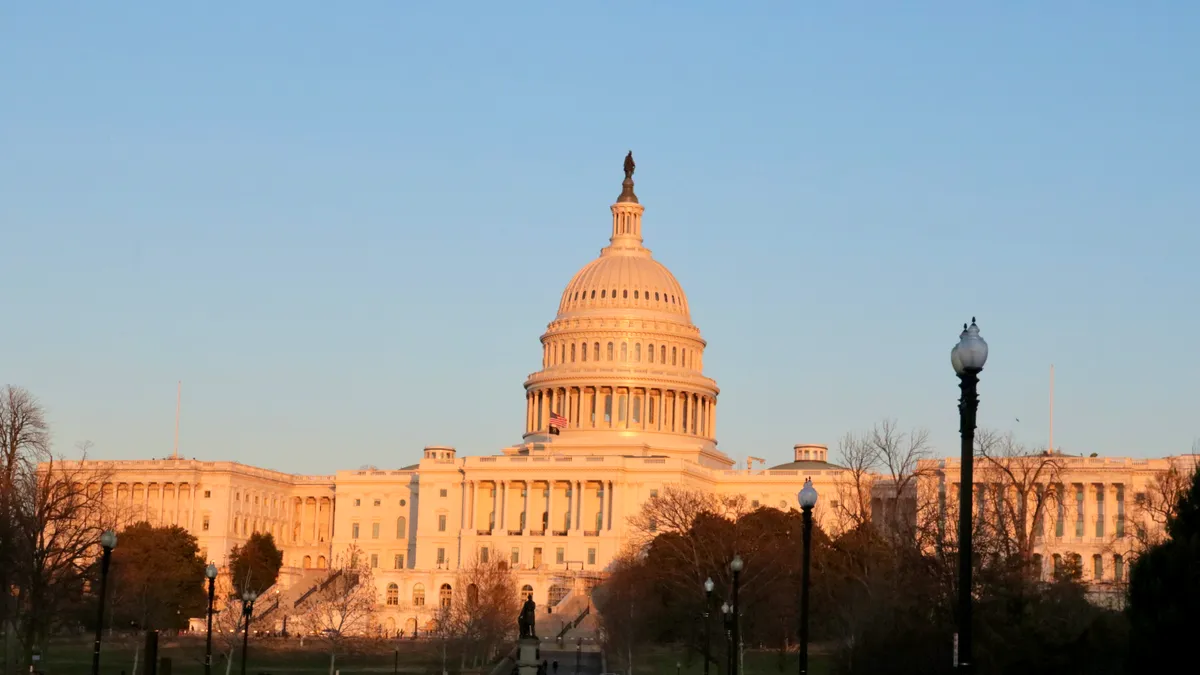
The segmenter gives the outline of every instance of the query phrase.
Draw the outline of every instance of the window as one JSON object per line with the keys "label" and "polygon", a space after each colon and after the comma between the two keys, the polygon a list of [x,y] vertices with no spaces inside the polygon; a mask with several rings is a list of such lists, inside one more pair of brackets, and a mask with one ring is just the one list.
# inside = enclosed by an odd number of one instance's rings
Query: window
{"label": "window", "polygon": [[438,532],[445,532],[447,528],[447,516],[444,514],[438,514]]}
{"label": "window", "polygon": [[580,345],[580,352],[581,360],[585,363],[588,359],[588,347],[586,341]]}
{"label": "window", "polygon": [[556,550],[556,564],[563,564],[565,561],[565,549],[562,547],[558,547]]}
{"label": "window", "polygon": [[372,524],[372,532],[371,539],[378,539],[380,535],[380,523],[377,522]]}
{"label": "window", "polygon": [[594,350],[593,361],[600,361],[600,343],[595,341],[594,346]]}
{"label": "window", "polygon": [[642,356],[642,348],[640,343],[635,343],[634,348],[634,360],[637,362],[641,362]]}
{"label": "window", "polygon": [[489,563],[490,559],[490,549],[486,547],[480,549],[479,556],[480,562],[485,564]]}
{"label": "window", "polygon": [[405,517],[401,516],[396,520],[396,539],[404,539],[407,535],[407,523]]}
{"label": "window", "polygon": [[1105,494],[1105,489],[1103,485],[1096,485],[1096,506],[1097,510],[1095,526],[1095,537],[1104,537],[1105,504],[1104,502]]}
{"label": "window", "polygon": [[445,548],[437,548],[437,565],[444,565],[446,562]]}
{"label": "window", "polygon": [[612,361],[614,358],[614,342],[607,342],[607,348],[606,352],[608,361]]}
{"label": "window", "polygon": [[398,605],[398,599],[399,589],[397,583],[389,583],[386,590],[386,605],[393,606]]}
{"label": "window", "polygon": [[379,560],[378,559],[378,554],[371,554],[370,559],[370,567],[373,569],[377,569]]}
{"label": "window", "polygon": [[677,348],[672,346],[671,355],[671,365],[673,366],[677,365]]}
{"label": "window", "polygon": [[412,597],[412,602],[413,606],[418,607],[424,606],[425,602],[425,589],[423,584],[418,583],[413,586]]}
{"label": "window", "polygon": [[655,348],[653,344],[649,344],[647,350],[647,355],[649,363],[654,363],[655,359]]}
{"label": "window", "polygon": [[352,523],[351,533],[352,535],[352,539],[359,539],[360,529],[359,523]]}
{"label": "window", "polygon": [[211,498],[211,491],[206,489],[203,493],[203,497],[206,499]]}
{"label": "window", "polygon": [[659,497],[658,496],[658,490],[656,489],[651,489],[649,495],[651,499]]}
{"label": "window", "polygon": [[210,521],[209,516],[204,516],[202,522],[202,531],[208,531],[210,527]]}
{"label": "window", "polygon": [[1124,565],[1123,556],[1118,554],[1113,557],[1114,580],[1117,582],[1124,582]]}
{"label": "window", "polygon": [[576,357],[576,346],[573,342],[570,346],[570,361],[575,363]]}
{"label": "window", "polygon": [[596,548],[589,548],[587,556],[587,565],[596,565]]}
{"label": "window", "polygon": [[648,523],[648,528],[650,532],[657,532],[657,517],[651,516]]}
{"label": "window", "polygon": [[376,498],[373,502],[373,507],[377,507],[381,506],[381,500]]}
{"label": "window", "polygon": [[520,562],[520,547],[513,547],[511,550],[510,563],[515,566]]}
{"label": "window", "polygon": [[1116,485],[1116,505],[1117,511],[1115,527],[1115,531],[1116,537],[1121,538],[1125,537],[1125,493],[1123,485]]}
{"label": "window", "polygon": [[760,501],[758,500],[752,500],[751,505],[753,509],[756,509],[760,507]]}
{"label": "window", "polygon": [[404,569],[405,565],[405,558],[404,554],[394,554],[394,569]]}
{"label": "window", "polygon": [[406,506],[406,501],[405,499],[401,499],[400,501],[399,499],[399,505],[402,507]]}
{"label": "window", "polygon": [[622,342],[620,346],[620,359],[623,363],[628,360],[628,346],[626,342]]}
{"label": "window", "polygon": [[450,609],[452,602],[452,587],[448,584],[444,584],[440,587],[439,594],[439,606],[444,609]]}
{"label": "window", "polygon": [[357,507],[361,505],[361,499],[356,498],[354,501],[354,506]]}
{"label": "window", "polygon": [[1096,580],[1103,580],[1103,557],[1099,554],[1095,554],[1093,557],[1093,578]]}

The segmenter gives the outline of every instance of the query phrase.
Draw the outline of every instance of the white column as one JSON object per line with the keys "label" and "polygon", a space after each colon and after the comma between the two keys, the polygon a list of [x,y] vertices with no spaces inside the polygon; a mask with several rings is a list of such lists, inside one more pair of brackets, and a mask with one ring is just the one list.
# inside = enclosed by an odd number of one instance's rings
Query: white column
{"label": "white column", "polygon": [[196,484],[188,482],[190,494],[191,504],[189,515],[189,521],[188,529],[195,533],[196,507]]}
{"label": "white column", "polygon": [[468,509],[467,502],[467,495],[468,482],[464,479],[461,484],[460,488],[461,496],[460,500],[461,504],[460,511],[460,530],[466,529],[468,525],[467,520]]}
{"label": "white column", "polygon": [[493,480],[493,495],[492,514],[489,523],[489,529],[494,530],[498,528],[500,523],[500,514],[499,510],[500,506],[499,502],[500,494],[500,489],[499,481]]}
{"label": "white column", "polygon": [[507,529],[507,510],[508,512],[507,500],[509,489],[509,481],[501,481],[501,502],[499,524],[500,528],[502,531]]}
{"label": "white column", "polygon": [[525,496],[523,510],[524,525],[522,528],[522,535],[527,534],[531,527],[532,516],[530,512],[530,500],[533,489],[532,481],[527,480],[524,484]]}
{"label": "white column", "polygon": [[582,529],[582,501],[583,485],[582,481],[575,481],[575,492],[573,501],[576,506],[574,520],[575,530],[578,531]]}

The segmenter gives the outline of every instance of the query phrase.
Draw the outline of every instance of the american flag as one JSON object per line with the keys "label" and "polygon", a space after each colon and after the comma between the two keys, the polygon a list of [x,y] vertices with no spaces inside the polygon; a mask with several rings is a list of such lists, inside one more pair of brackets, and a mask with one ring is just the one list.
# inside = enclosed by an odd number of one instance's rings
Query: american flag
{"label": "american flag", "polygon": [[568,423],[567,418],[555,412],[550,412],[549,425],[552,428],[562,429],[567,427]]}

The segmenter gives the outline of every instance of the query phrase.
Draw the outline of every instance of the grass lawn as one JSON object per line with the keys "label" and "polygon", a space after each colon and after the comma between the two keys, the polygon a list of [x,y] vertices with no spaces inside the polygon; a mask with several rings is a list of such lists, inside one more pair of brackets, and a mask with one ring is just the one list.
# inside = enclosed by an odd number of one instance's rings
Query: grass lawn
{"label": "grass lawn", "polygon": [[[371,642],[356,644],[353,652],[339,655],[336,668],[344,675],[359,673],[392,673],[398,657],[399,673],[441,673],[441,654],[429,644],[409,641]],[[329,657],[325,643],[318,641],[306,641],[302,648],[297,640],[262,639],[257,641],[251,637],[246,674],[270,673],[321,674],[328,673]],[[41,670],[48,675],[89,675],[91,670],[92,644],[90,640],[55,640],[44,652]],[[159,656],[172,659],[172,675],[202,675],[204,671],[205,642],[203,637],[186,636],[179,638],[160,638]],[[102,645],[100,672],[104,675],[132,675],[135,653],[143,643],[139,640],[106,637]],[[222,647],[214,640],[212,675],[226,675],[226,661],[221,655]],[[240,675],[241,649],[239,643],[230,671],[231,675]],[[145,674],[144,654],[138,654],[137,675]]]}
{"label": "grass lawn", "polygon": [[[635,655],[635,675],[677,675],[676,663],[680,664],[679,675],[703,675],[703,666],[702,659],[693,656],[690,665],[686,656],[666,648],[658,648]],[[798,652],[789,652],[781,659],[777,651],[748,651],[744,652],[744,675],[794,675],[798,670]],[[809,675],[827,675],[832,672],[828,658],[822,655],[809,653]],[[724,655],[717,655],[718,662],[710,664],[710,675],[724,675]],[[610,670],[614,669],[610,663]]]}

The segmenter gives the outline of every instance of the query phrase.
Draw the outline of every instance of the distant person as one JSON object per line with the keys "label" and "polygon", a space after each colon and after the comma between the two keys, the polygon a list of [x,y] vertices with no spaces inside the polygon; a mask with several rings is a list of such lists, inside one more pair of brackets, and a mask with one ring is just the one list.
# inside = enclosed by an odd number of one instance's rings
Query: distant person
{"label": "distant person", "polygon": [[559,669],[559,665],[557,660],[554,660],[552,664],[552,668],[553,672],[554,675],[557,675]]}

